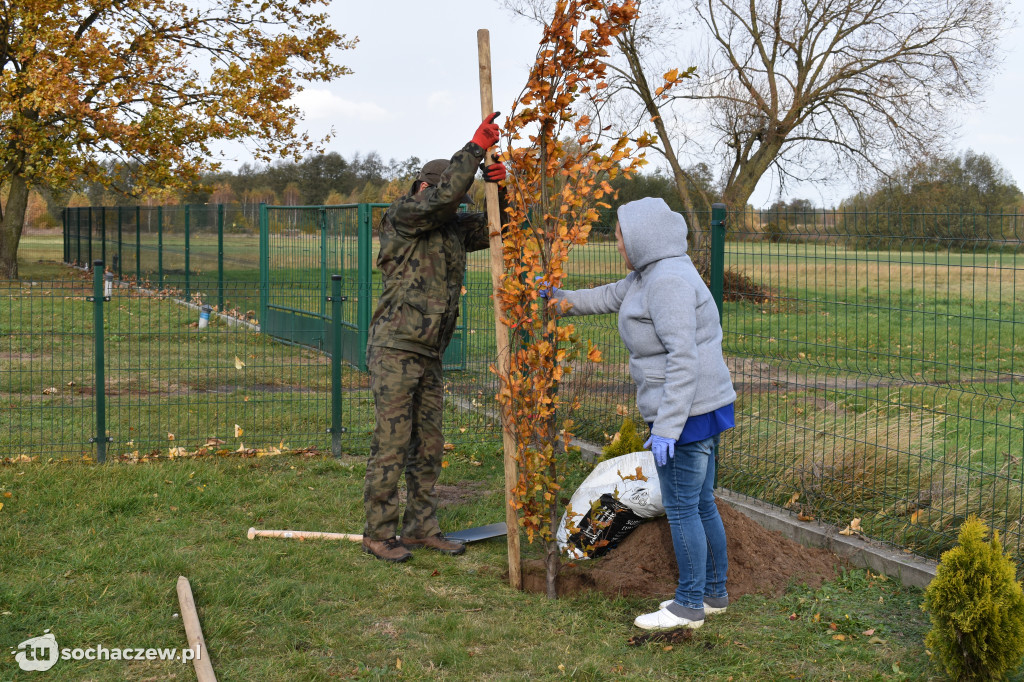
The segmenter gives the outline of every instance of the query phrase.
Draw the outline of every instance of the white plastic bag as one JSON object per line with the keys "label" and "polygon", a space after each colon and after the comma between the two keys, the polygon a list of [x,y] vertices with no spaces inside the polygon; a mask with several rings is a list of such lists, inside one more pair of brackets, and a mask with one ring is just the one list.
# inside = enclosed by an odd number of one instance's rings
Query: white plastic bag
{"label": "white plastic bag", "polygon": [[561,550],[573,559],[583,559],[601,556],[615,545],[645,519],[661,516],[665,513],[656,469],[652,453],[647,450],[624,455],[599,463],[571,497],[569,509],[564,513],[556,533],[556,539]]}

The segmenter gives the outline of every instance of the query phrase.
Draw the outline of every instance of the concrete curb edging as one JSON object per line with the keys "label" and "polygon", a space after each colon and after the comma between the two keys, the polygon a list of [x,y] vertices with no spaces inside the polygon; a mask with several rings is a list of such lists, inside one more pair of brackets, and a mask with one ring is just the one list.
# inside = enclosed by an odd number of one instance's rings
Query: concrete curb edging
{"label": "concrete curb edging", "polygon": [[715,495],[767,529],[780,532],[785,536],[805,546],[826,549],[845,559],[857,568],[866,568],[881,574],[899,579],[904,585],[922,588],[926,587],[936,575],[937,562],[889,547],[881,543],[858,536],[841,536],[837,527],[816,521],[802,522],[788,512],[750,497],[720,488],[715,491]]}

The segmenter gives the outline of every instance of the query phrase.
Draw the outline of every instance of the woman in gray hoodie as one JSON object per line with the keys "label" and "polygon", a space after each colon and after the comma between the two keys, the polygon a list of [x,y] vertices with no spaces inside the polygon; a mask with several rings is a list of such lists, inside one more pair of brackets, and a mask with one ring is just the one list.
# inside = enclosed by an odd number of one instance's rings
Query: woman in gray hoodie
{"label": "woman in gray hoodie", "polygon": [[664,505],[672,533],[679,574],[675,598],[661,603],[659,610],[636,617],[634,624],[645,629],[699,628],[708,614],[724,611],[728,603],[726,587],[727,560],[725,531],[715,503],[713,488],[719,434],[734,425],[733,405],[736,396],[722,352],[722,330],[716,302],[686,252],[687,225],[661,198],[647,198],[621,205],[617,211],[616,240],[629,274],[622,280],[596,288],[574,291],[553,289],[549,296],[572,304],[566,315],[618,313],[618,329],[630,356],[629,369],[637,388],[637,405],[652,433],[644,447],[651,447],[657,467]]}

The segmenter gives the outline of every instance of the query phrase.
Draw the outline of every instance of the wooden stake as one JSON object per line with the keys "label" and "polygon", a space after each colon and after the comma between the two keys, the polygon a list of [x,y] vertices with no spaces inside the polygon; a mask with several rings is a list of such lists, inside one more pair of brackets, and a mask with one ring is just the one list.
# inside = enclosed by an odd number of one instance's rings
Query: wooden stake
{"label": "wooden stake", "polygon": [[185,628],[189,647],[197,653],[193,661],[198,682],[216,682],[217,679],[212,666],[202,633],[201,627],[192,593],[188,579],[180,575],[177,582],[177,592],[181,617]]}
{"label": "wooden stake", "polygon": [[[506,376],[509,356],[509,329],[503,324],[498,293],[504,268],[501,234],[501,219],[497,184],[485,182],[485,194],[490,234],[490,265],[495,314],[495,325],[497,349],[497,369],[500,376]],[[504,453],[505,488],[507,537],[510,586],[516,589],[522,589],[522,582],[518,516],[516,509],[511,505],[512,491],[518,480],[518,473],[515,458],[515,440],[509,428],[504,410],[501,410],[501,417]],[[486,117],[494,111],[493,102],[489,32],[486,28],[477,31],[478,44],[481,116]],[[488,150],[485,154],[485,164],[489,161]]]}

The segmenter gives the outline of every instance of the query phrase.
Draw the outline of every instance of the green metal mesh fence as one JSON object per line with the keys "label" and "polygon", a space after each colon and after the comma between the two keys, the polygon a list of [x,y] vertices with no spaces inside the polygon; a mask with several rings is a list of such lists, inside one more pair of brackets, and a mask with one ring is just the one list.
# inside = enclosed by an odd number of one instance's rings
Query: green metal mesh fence
{"label": "green metal mesh fence", "polygon": [[[721,484],[765,500],[844,527],[856,519],[865,534],[934,557],[953,542],[959,525],[968,515],[977,514],[999,531],[1012,552],[1020,552],[1024,488],[1024,260],[1021,216],[873,215],[818,213],[800,214],[732,213],[726,252],[724,347],[738,392],[738,427],[724,439]],[[755,282],[761,291],[750,291],[741,275]]]}
{"label": "green metal mesh fence", "polygon": [[[720,485],[843,527],[855,522],[866,535],[934,557],[954,542],[960,521],[975,513],[1000,532],[1009,550],[1019,555],[1024,495],[1024,227],[1022,217],[818,212],[730,212],[724,244],[723,311],[724,349],[738,393],[737,427],[723,437]],[[190,208],[188,239],[180,230],[182,209],[121,209],[121,242],[111,241],[117,219],[94,210],[67,213],[65,260],[80,263],[117,253],[122,279],[174,287],[169,296],[149,298],[134,290],[116,290],[105,318],[107,340],[109,421],[114,453],[192,447],[208,436],[226,440],[229,447],[327,447],[332,394],[340,401],[346,451],[367,452],[374,411],[366,377],[358,368],[370,313],[379,291],[379,276],[369,266],[376,254],[372,232],[384,207],[366,206],[266,208],[262,243],[258,209],[225,206],[223,227],[223,264],[213,264],[211,242],[209,211]],[[6,454],[89,454],[95,398],[88,388],[92,369],[90,307],[74,284],[33,287],[8,283],[0,316],[3,398],[13,418],[0,425],[0,449]],[[494,331],[488,253],[471,253],[462,308],[464,351],[446,371],[446,434],[453,443],[499,438],[494,408]],[[604,351],[604,363],[580,366],[560,390],[583,396],[582,407],[573,415],[578,436],[600,444],[627,417],[639,418],[614,315],[574,319],[580,339],[590,339]],[[183,302],[216,303],[221,288],[226,306],[252,322],[272,308],[304,318],[306,336],[256,334],[249,327],[219,321],[205,336],[190,327],[199,313]],[[603,285],[626,274],[612,241],[596,239],[572,253],[566,288]],[[328,279],[337,274],[345,301],[338,313],[345,363],[337,387],[330,384]],[[713,261],[708,239],[694,261]],[[269,332],[273,319],[257,320]]]}

